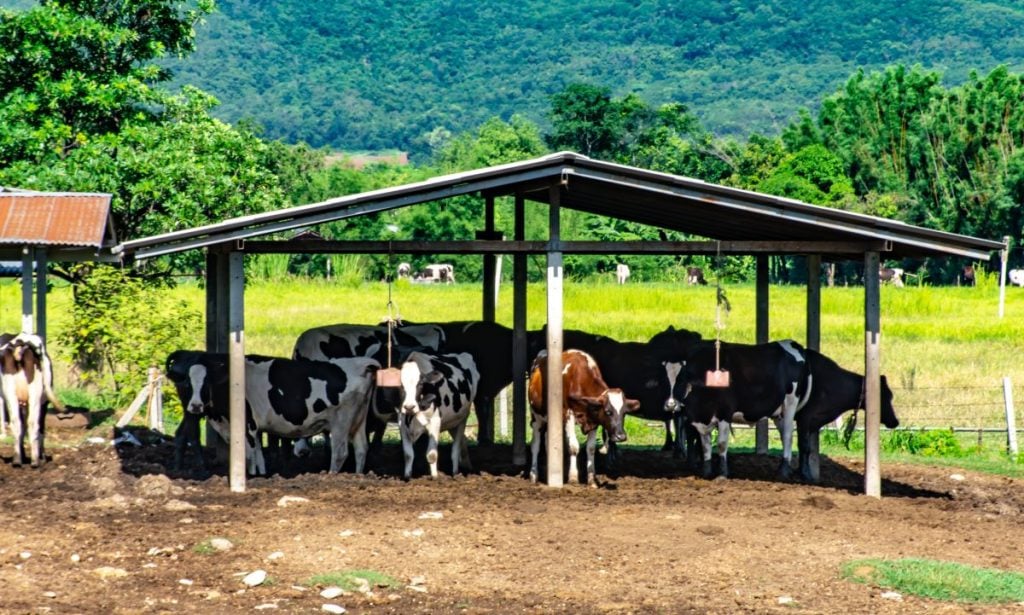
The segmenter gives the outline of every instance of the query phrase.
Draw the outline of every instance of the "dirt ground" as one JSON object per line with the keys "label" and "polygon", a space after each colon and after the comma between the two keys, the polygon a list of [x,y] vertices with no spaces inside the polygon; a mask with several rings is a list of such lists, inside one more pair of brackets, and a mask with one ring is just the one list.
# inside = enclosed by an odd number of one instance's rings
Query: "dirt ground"
{"label": "dirt ground", "polygon": [[[458,478],[399,480],[401,450],[387,445],[374,475],[305,473],[250,480],[245,494],[230,494],[223,472],[204,481],[168,473],[172,445],[158,440],[139,446],[111,446],[108,432],[106,442],[62,448],[50,445],[51,461],[41,469],[11,467],[9,445],[0,449],[0,613],[319,612],[326,603],[357,613],[959,613],[1023,612],[1024,605],[978,606],[937,603],[909,596],[884,597],[885,591],[840,579],[840,565],[853,558],[925,557],[1024,572],[1024,491],[1022,481],[954,470],[903,465],[883,465],[883,499],[861,497],[861,465],[823,460],[822,487],[774,481],[775,457],[732,455],[732,479],[709,481],[689,475],[667,453],[625,449],[621,474],[596,489],[574,486],[556,490],[525,481],[507,446],[470,448],[478,473]],[[397,579],[397,587],[374,586],[326,600],[309,580],[317,574],[370,569]],[[247,589],[242,576],[258,569],[267,571],[268,581]],[[227,538],[232,548],[221,552],[208,547],[212,538]],[[324,462],[319,450],[312,462]]]}

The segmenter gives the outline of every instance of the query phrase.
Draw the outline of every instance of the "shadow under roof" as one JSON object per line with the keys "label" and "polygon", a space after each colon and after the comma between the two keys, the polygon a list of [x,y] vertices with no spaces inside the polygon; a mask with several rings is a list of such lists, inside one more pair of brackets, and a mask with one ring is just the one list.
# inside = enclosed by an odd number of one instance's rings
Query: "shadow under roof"
{"label": "shadow under roof", "polygon": [[529,160],[432,178],[426,181],[335,198],[328,201],[235,218],[205,226],[124,242],[112,250],[124,258],[143,258],[264,236],[356,216],[439,200],[464,194],[507,195],[522,194],[529,200],[547,203],[551,184],[562,184],[561,207],[654,226],[715,240],[753,242],[884,242],[891,247],[883,257],[892,258],[952,255],[987,261],[992,252],[1004,247],[1001,242],[933,230],[896,221],[705,182],[700,180],[596,160],[571,152],[561,152]]}

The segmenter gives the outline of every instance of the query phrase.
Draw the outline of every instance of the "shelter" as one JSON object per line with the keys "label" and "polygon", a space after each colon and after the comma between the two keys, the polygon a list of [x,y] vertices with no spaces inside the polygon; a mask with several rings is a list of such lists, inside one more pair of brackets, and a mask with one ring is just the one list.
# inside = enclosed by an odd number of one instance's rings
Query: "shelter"
{"label": "shelter", "polygon": [[[113,260],[109,250],[117,242],[109,215],[111,195],[95,193],[56,193],[0,188],[0,260],[16,263],[20,261],[20,274],[22,281],[22,332],[46,336],[46,279],[47,263],[51,261],[67,262]],[[33,276],[40,291],[36,293],[36,315],[33,323]]]}
{"label": "shelter", "polygon": [[[563,254],[698,254],[755,255],[757,259],[757,342],[768,342],[768,256],[776,254],[808,256],[807,347],[818,349],[820,336],[820,268],[822,256],[863,260],[865,273],[866,494],[880,497],[879,439],[880,381],[879,259],[950,254],[985,261],[1002,243],[916,227],[899,222],[708,183],[699,180],[600,161],[568,151],[534,159],[430,179],[426,181],[332,199],[328,201],[227,220],[215,224],[121,243],[112,252],[126,259],[141,259],[197,248],[207,248],[207,341],[210,349],[229,353],[231,376],[231,441],[230,482],[233,490],[244,491],[244,341],[243,258],[246,253],[456,253],[485,255],[483,319],[494,320],[493,272],[496,254],[512,254],[514,271],[514,363],[517,373],[526,373],[526,255],[547,255],[548,402],[550,430],[561,426],[561,382]],[[322,223],[469,194],[481,196],[485,223],[475,240],[436,242],[258,240],[266,236]],[[563,207],[705,237],[712,241],[562,241],[559,215]],[[548,205],[549,237],[544,241],[525,241],[524,206],[526,199]],[[525,385],[517,380],[513,390],[513,449],[516,462],[525,462]],[[494,201],[502,195],[515,198],[515,219],[512,240],[504,240],[494,227]],[[552,431],[548,441],[548,485],[562,485],[562,438]],[[767,446],[766,431],[761,429],[759,445]]]}

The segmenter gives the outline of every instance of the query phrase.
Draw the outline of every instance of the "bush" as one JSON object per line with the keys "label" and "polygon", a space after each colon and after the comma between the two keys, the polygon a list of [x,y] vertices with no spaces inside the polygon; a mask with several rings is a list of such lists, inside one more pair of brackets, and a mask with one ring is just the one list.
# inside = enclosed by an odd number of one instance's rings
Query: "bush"
{"label": "bush", "polygon": [[175,349],[195,347],[203,330],[201,314],[184,301],[170,298],[153,286],[119,268],[107,266],[82,266],[78,272],[84,280],[75,286],[70,325],[57,336],[66,349],[73,367],[72,379],[82,386],[100,391],[104,401],[116,407],[126,405],[147,382],[147,369],[154,364],[161,367],[167,355]]}
{"label": "bush", "polygon": [[885,442],[884,449],[890,452],[903,452],[931,457],[957,457],[963,455],[963,450],[960,443],[952,429],[944,430],[908,431],[894,431]]}

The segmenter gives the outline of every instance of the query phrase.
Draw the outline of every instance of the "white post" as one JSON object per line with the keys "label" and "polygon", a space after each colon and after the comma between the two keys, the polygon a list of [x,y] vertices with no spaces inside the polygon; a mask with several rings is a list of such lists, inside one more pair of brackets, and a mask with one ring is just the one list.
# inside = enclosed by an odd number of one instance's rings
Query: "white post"
{"label": "white post", "polygon": [[1010,236],[1003,236],[1004,247],[1000,250],[1001,270],[999,280],[999,286],[1000,288],[999,297],[998,316],[1001,320],[1004,316],[1005,308],[1005,294],[1006,286],[1007,264]]}
{"label": "white post", "polygon": [[499,424],[500,434],[502,438],[508,438],[508,386],[507,388],[502,389],[499,396]]}
{"label": "white post", "polygon": [[1011,381],[1009,377],[1003,377],[1003,387],[1006,419],[1007,425],[1008,448],[1011,455],[1016,456],[1018,453],[1018,447],[1015,420],[1015,412],[1013,404]]}
{"label": "white post", "polygon": [[872,497],[881,498],[880,455],[880,421],[881,399],[880,376],[880,299],[879,276],[879,252],[866,252],[864,256],[865,320],[865,407],[865,495]]}
{"label": "white post", "polygon": [[33,276],[34,252],[33,248],[26,246],[22,251],[22,333],[30,334],[34,333],[33,312]]}
{"label": "white post", "polygon": [[544,377],[547,388],[546,402],[547,408],[547,483],[549,487],[559,488],[563,487],[563,444],[566,436],[563,415],[562,337],[563,333],[563,256],[560,250],[560,184],[551,185],[549,195],[549,245],[547,257],[547,368]]}
{"label": "white post", "polygon": [[244,253],[232,251],[228,255],[229,300],[228,319],[229,336],[228,343],[229,381],[229,409],[230,431],[229,454],[229,483],[231,492],[244,492],[246,487],[246,453],[245,373],[244,336]]}
{"label": "white post", "polygon": [[494,287],[494,305],[498,305],[499,296],[499,292],[501,280],[503,256],[499,255],[496,260],[495,266]]}
{"label": "white post", "polygon": [[148,373],[149,398],[147,408],[147,416],[149,423],[149,428],[154,431],[163,432],[164,428],[163,423],[162,392],[160,371],[154,366],[150,366]]}

